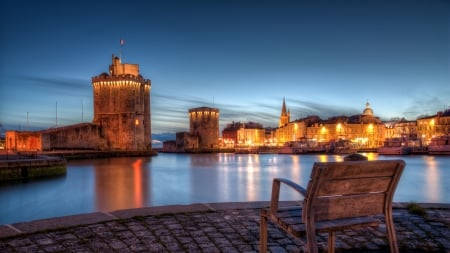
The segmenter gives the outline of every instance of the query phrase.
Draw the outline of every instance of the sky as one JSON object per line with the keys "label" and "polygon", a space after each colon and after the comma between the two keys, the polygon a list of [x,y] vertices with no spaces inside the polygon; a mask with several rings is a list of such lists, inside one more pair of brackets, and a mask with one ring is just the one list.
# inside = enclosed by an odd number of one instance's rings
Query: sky
{"label": "sky", "polygon": [[[152,133],[172,133],[189,130],[188,109],[206,106],[220,109],[220,130],[233,121],[262,123],[264,127],[277,127],[283,100],[291,113],[291,120],[317,114],[323,119],[334,116],[361,114],[368,101],[375,115],[384,120],[398,117],[413,120],[420,116],[431,115],[449,108],[450,104],[450,2],[442,0],[426,0],[302,1],[258,1],[254,0],[228,1],[150,1],[138,0],[116,1],[97,0],[37,1],[6,0],[0,2],[0,123],[4,129],[29,130],[43,129],[92,121],[93,111],[91,78],[107,71],[113,54],[121,56],[123,63],[139,64],[141,74],[152,81],[151,96]],[[122,39],[126,42],[122,47],[118,41]]]}

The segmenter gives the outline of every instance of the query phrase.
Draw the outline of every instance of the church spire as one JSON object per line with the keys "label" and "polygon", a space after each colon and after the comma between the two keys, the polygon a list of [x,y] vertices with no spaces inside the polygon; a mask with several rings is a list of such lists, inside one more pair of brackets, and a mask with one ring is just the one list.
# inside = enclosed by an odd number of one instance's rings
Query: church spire
{"label": "church spire", "polygon": [[279,122],[279,127],[286,125],[290,120],[290,111],[289,111],[286,109],[285,98],[283,98],[283,102],[282,107],[281,114]]}
{"label": "church spire", "polygon": [[285,103],[285,99],[283,96],[283,102],[282,107],[281,116],[287,116],[286,104]]}

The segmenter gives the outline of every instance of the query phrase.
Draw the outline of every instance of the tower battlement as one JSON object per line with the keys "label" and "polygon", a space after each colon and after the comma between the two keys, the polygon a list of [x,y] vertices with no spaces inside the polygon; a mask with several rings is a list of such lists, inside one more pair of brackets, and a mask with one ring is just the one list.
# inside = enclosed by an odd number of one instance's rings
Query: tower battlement
{"label": "tower battlement", "polygon": [[126,74],[130,74],[135,76],[139,76],[139,65],[137,64],[121,63],[121,59],[113,54],[112,57],[112,63],[109,67],[109,71],[111,76],[117,76]]}

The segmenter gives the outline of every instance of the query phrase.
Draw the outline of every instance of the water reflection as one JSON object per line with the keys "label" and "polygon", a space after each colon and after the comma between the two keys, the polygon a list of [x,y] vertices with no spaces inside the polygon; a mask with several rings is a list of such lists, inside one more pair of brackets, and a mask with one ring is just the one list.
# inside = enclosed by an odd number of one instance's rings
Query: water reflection
{"label": "water reflection", "polygon": [[437,167],[437,163],[434,157],[426,157],[425,162],[425,167],[427,171],[425,174],[426,176],[426,181],[427,187],[426,185],[427,193],[426,191],[427,197],[429,200],[430,198],[430,202],[436,202],[441,198],[439,188],[439,171]]}
{"label": "water reflection", "polygon": [[95,185],[95,205],[97,210],[114,210],[132,207],[142,207],[148,205],[149,197],[148,170],[142,168],[143,158],[136,158],[132,159],[128,158],[115,158],[113,159],[105,159],[94,161]]}
{"label": "water reflection", "polygon": [[[155,158],[121,158],[75,161],[69,161],[66,177],[35,181],[22,184],[0,185],[0,224],[97,211],[108,211],[120,209],[162,205],[219,202],[256,201],[266,201],[270,199],[273,178],[278,177],[290,179],[306,187],[314,162],[342,161],[344,156],[334,155],[286,155],[264,154],[259,155],[231,154],[160,154]],[[450,183],[450,156],[381,156],[371,153],[367,153],[368,160],[387,159],[403,159],[407,163],[394,196],[394,202],[413,202],[450,203]],[[301,200],[300,196],[294,191],[282,188],[280,199],[285,200]]]}
{"label": "water reflection", "polygon": [[378,159],[378,154],[376,153],[363,153],[363,155],[367,157],[369,161]]}

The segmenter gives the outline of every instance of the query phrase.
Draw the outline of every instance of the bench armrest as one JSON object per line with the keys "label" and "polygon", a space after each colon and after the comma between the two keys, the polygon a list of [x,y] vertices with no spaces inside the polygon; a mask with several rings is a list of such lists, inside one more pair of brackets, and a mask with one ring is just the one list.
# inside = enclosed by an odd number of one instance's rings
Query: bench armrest
{"label": "bench armrest", "polygon": [[290,180],[282,178],[274,178],[273,181],[272,189],[272,193],[270,207],[270,213],[274,214],[277,212],[278,208],[280,189],[281,183],[283,183],[299,193],[304,197],[306,197],[306,189]]}

